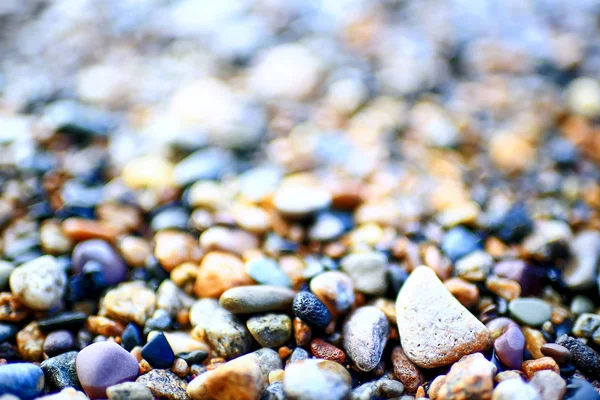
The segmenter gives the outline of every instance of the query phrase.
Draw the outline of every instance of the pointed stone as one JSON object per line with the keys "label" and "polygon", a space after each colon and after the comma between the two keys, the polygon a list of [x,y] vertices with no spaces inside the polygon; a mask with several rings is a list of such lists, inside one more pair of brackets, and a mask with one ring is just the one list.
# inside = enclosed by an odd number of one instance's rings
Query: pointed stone
{"label": "pointed stone", "polygon": [[486,327],[474,316],[447,290],[445,286],[437,277],[433,270],[424,266],[417,268],[412,272],[399,293],[396,303],[397,318],[402,347],[411,361],[423,368],[434,368],[449,365],[466,355],[485,350],[492,344],[490,334]]}

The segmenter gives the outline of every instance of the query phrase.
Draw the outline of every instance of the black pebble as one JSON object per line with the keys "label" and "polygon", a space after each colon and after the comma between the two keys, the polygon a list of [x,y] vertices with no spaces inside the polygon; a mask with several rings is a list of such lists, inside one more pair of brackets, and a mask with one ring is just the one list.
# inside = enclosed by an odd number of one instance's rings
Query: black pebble
{"label": "black pebble", "polygon": [[565,347],[571,351],[572,357],[572,362],[576,368],[580,370],[584,374],[591,379],[598,379],[600,376],[600,355],[591,348],[578,340],[566,335],[563,335],[557,339],[556,343]]}
{"label": "black pebble", "polygon": [[45,333],[59,329],[75,331],[83,327],[86,322],[87,318],[86,314],[82,312],[62,312],[38,321],[38,325],[40,330]]}
{"label": "black pebble", "polygon": [[46,386],[51,391],[58,391],[68,387],[73,387],[77,389],[81,389],[80,383],[78,379],[75,367],[75,361],[78,353],[75,351],[71,351],[45,360],[39,365],[44,373]]}
{"label": "black pebble", "polygon": [[9,339],[12,339],[20,329],[18,326],[4,323],[0,323],[0,342],[2,342]]}
{"label": "black pebble", "polygon": [[175,357],[174,353],[165,336],[162,332],[158,332],[142,349],[141,354],[144,359],[153,367],[161,369],[165,369],[171,367],[174,361]]}
{"label": "black pebble", "polygon": [[208,354],[206,351],[201,350],[197,350],[195,351],[194,351],[178,353],[177,356],[178,357],[184,360],[190,365],[196,364],[200,364],[207,358]]}
{"label": "black pebble", "polygon": [[121,344],[126,350],[131,351],[134,347],[142,344],[142,337],[139,329],[134,323],[129,323],[125,328],[121,336]]}
{"label": "black pebble", "polygon": [[524,204],[520,203],[516,203],[507,211],[493,227],[494,233],[503,241],[507,243],[518,243],[533,230],[533,223]]}
{"label": "black pebble", "polygon": [[163,331],[169,330],[173,322],[171,317],[168,312],[162,309],[157,309],[154,313],[151,318],[147,319],[144,326],[144,335],[147,335],[150,331],[154,330]]}
{"label": "black pebble", "polygon": [[317,327],[324,328],[328,326],[332,319],[332,316],[326,306],[313,294],[309,292],[303,291],[296,295],[293,302],[292,309],[295,315],[309,324]]}
{"label": "black pebble", "polygon": [[585,380],[577,378],[572,378],[567,386],[567,389],[563,400],[600,400],[600,394],[595,390],[594,386]]}

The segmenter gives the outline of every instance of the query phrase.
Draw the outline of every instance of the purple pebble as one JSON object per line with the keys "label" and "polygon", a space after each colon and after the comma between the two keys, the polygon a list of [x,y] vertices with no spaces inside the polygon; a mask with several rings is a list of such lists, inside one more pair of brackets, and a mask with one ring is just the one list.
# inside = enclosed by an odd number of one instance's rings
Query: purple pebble
{"label": "purple pebble", "polygon": [[508,368],[513,369],[520,370],[523,360],[523,355],[525,344],[525,339],[518,325],[514,323],[509,323],[503,334],[494,341],[494,348],[498,357]]}
{"label": "purple pebble", "polygon": [[109,285],[113,285],[121,282],[126,278],[127,267],[123,259],[115,249],[105,241],[97,239],[92,239],[80,243],[75,246],[72,255],[72,262],[75,273],[80,273],[87,262],[92,260],[98,262],[101,266],[105,283]]}

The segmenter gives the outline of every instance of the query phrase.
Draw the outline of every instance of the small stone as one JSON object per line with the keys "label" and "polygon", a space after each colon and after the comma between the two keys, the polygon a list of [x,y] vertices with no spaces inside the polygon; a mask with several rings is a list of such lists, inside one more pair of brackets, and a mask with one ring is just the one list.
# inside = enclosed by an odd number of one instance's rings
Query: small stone
{"label": "small stone", "polygon": [[13,295],[9,292],[0,293],[0,321],[9,322],[19,322],[23,320],[27,317],[30,312],[30,310],[22,305],[20,301]]}
{"label": "small stone", "polygon": [[136,382],[127,382],[111,386],[106,390],[107,396],[109,400],[154,400],[154,397],[152,393],[144,384]]}
{"label": "small stone", "polygon": [[304,360],[309,358],[309,353],[305,350],[300,347],[297,347],[292,353],[292,355],[290,359],[290,363],[293,363],[299,361]]}
{"label": "small stone", "polygon": [[471,283],[467,282],[460,278],[450,278],[443,283],[453,296],[457,298],[462,305],[469,308],[476,304],[479,299],[479,290],[476,285]]}
{"label": "small stone", "polygon": [[67,311],[58,313],[45,318],[38,321],[39,329],[43,332],[50,332],[59,329],[63,329],[72,331],[76,331],[83,327],[87,320],[87,316],[85,313],[77,311]]}
{"label": "small stone", "polygon": [[553,358],[549,357],[543,357],[539,359],[524,361],[522,365],[522,370],[530,381],[533,377],[538,371],[549,370],[556,372],[558,374],[560,374],[560,370],[556,362]]}
{"label": "small stone", "polygon": [[343,221],[337,216],[331,213],[320,213],[308,231],[308,238],[311,240],[325,242],[335,240],[343,234],[346,228]]}
{"label": "small stone", "polygon": [[492,400],[542,400],[535,388],[531,385],[518,378],[512,378],[500,382],[493,391],[492,396]]}
{"label": "small stone", "polygon": [[423,375],[416,365],[408,358],[400,346],[395,346],[392,351],[391,358],[394,375],[400,382],[402,382],[406,389],[410,393],[414,393],[424,381]]}
{"label": "small stone", "polygon": [[27,400],[36,398],[41,395],[44,387],[44,374],[40,367],[36,365],[27,363],[16,363],[10,364],[0,365],[0,393],[5,394],[12,394],[23,400]]}
{"label": "small stone", "polygon": [[345,256],[341,261],[341,268],[349,275],[353,282],[355,289],[369,295],[384,295],[388,286],[386,270],[387,259],[382,253],[376,252],[367,252],[365,253],[356,253]]}
{"label": "small stone", "polygon": [[64,330],[59,330],[49,333],[44,341],[43,350],[48,357],[52,357],[66,352],[75,349],[75,339],[72,333],[68,331]]}
{"label": "small stone", "polygon": [[316,327],[323,328],[327,327],[332,319],[332,315],[324,304],[313,294],[309,292],[303,291],[297,294],[294,298],[292,306],[292,309],[295,315],[307,323]]}
{"label": "small stone", "polygon": [[160,309],[156,309],[151,318],[147,319],[144,325],[144,335],[154,330],[159,331],[165,331],[170,329],[173,323],[173,319],[166,310]]}
{"label": "small stone", "polygon": [[155,310],[156,304],[156,294],[151,290],[145,287],[143,283],[139,282],[126,282],[107,292],[104,298],[103,305],[109,316],[127,321],[134,322],[142,327],[146,320],[151,317]]}
{"label": "small stone", "polygon": [[173,230],[162,230],[154,236],[155,247],[154,248],[154,255],[164,269],[169,272],[177,266],[186,262],[199,262],[202,257],[202,252],[196,239],[191,234]]}
{"label": "small stone", "polygon": [[501,297],[506,300],[513,300],[519,298],[521,294],[521,287],[517,281],[496,276],[489,276],[486,280],[486,287],[493,293]]}
{"label": "small stone", "polygon": [[573,299],[570,306],[570,310],[573,314],[577,316],[581,314],[588,313],[592,313],[594,310],[594,305],[592,301],[588,297],[580,295],[576,295]]}
{"label": "small stone", "polygon": [[533,377],[530,381],[530,384],[541,394],[541,400],[562,400],[566,390],[566,384],[563,378],[558,374],[549,370],[543,370],[535,373]]}
{"label": "small stone", "polygon": [[209,252],[203,259],[200,265],[194,287],[194,292],[197,297],[207,297],[218,298],[227,290],[241,286],[251,285],[255,283],[248,275],[245,270],[244,265],[238,257],[230,254],[219,252]]}
{"label": "small stone", "polygon": [[189,400],[187,389],[188,385],[184,379],[180,378],[170,371],[159,369],[154,369],[136,379],[136,383],[141,383],[151,391],[155,398],[170,400]]}
{"label": "small stone", "polygon": [[246,325],[248,329],[256,341],[263,347],[269,348],[282,346],[284,344],[290,339],[292,331],[292,321],[286,314],[267,314],[265,315],[252,317],[247,320]]}
{"label": "small stone", "polygon": [[284,217],[294,219],[300,219],[308,217],[323,209],[327,208],[331,202],[331,194],[321,188],[306,186],[298,184],[288,184],[280,187],[275,194],[273,200],[274,206]]}
{"label": "small stone", "polygon": [[188,365],[197,364],[201,364],[208,356],[208,352],[201,350],[196,350],[194,351],[186,352],[182,352],[177,354],[177,357],[182,359],[186,361]]}
{"label": "small stone", "polygon": [[46,336],[40,331],[36,322],[31,322],[16,334],[16,343],[20,354],[23,359],[27,361],[41,361],[43,357],[43,344]]}
{"label": "small stone", "polygon": [[13,339],[19,330],[19,326],[10,324],[0,323],[0,343],[8,340]]}
{"label": "small stone", "polygon": [[547,343],[542,333],[538,330],[532,328],[526,327],[522,327],[522,332],[524,335],[526,343],[526,349],[532,354],[535,359],[541,358],[544,356],[541,351],[541,347]]}
{"label": "small stone", "polygon": [[389,326],[386,316],[377,308],[370,306],[364,306],[353,312],[348,318],[343,327],[344,347],[348,355],[360,370],[365,371],[371,371],[376,367],[380,360],[387,341],[388,330]]}
{"label": "small stone", "polygon": [[311,280],[310,285],[310,289],[327,307],[333,315],[338,315],[347,312],[354,303],[355,299],[354,292],[354,286],[351,278],[343,272],[337,271],[328,271],[318,275]]}
{"label": "small stone", "polygon": [[169,279],[165,279],[160,285],[157,290],[157,308],[166,311],[169,315],[173,317],[177,315],[177,313],[183,309],[188,309],[193,304],[194,300],[193,298],[189,296]]}
{"label": "small stone", "polygon": [[138,327],[134,323],[129,323],[125,328],[121,334],[121,344],[127,351],[131,351],[134,347],[142,345],[142,338],[141,333]]}
{"label": "small stone", "polygon": [[283,380],[284,374],[284,370],[282,369],[276,369],[278,370],[274,370],[269,373],[268,378],[269,384],[271,384],[277,382],[282,382]]}
{"label": "small stone", "polygon": [[518,243],[524,239],[533,229],[533,223],[526,207],[523,203],[516,203],[509,208],[498,220],[493,223],[492,230],[496,235],[499,238],[506,243]]}
{"label": "small stone", "polygon": [[468,255],[463,257],[456,261],[455,268],[456,275],[468,281],[484,281],[489,274],[494,262],[493,258],[489,254],[481,250],[472,252]]}
{"label": "small stone", "polygon": [[459,398],[475,398],[480,399],[491,398],[494,382],[493,378],[496,371],[494,364],[486,360],[484,356],[480,353],[463,356],[457,363],[453,364],[438,392],[436,398],[438,400],[447,400]]}
{"label": "small stone", "polygon": [[240,256],[251,250],[257,249],[259,244],[258,237],[244,230],[220,226],[212,226],[205,230],[200,236],[199,242],[202,250],[206,252],[213,251],[220,251],[234,254]]}
{"label": "small stone", "polygon": [[152,254],[152,250],[149,243],[143,238],[132,236],[126,236],[121,238],[118,243],[119,249],[124,259],[128,265],[135,267],[143,267],[146,263],[148,259]]}
{"label": "small stone", "polygon": [[170,229],[175,230],[180,229],[185,230],[188,226],[189,213],[184,209],[180,207],[167,207],[157,212],[153,217],[150,223],[150,227],[152,231],[157,232]]}
{"label": "small stone", "polygon": [[404,392],[404,388],[403,384],[384,376],[383,377],[373,381],[365,383],[353,389],[350,398],[352,400],[370,400],[374,398],[379,399],[388,399],[397,398]]}
{"label": "small stone", "polygon": [[4,291],[8,289],[9,287],[9,277],[15,267],[10,263],[9,262],[4,260],[0,260],[0,291]]}
{"label": "small stone", "polygon": [[97,239],[93,239],[78,243],[73,250],[72,257],[73,270],[77,273],[81,273],[85,264],[91,261],[96,261],[101,265],[103,281],[108,285],[114,285],[121,282],[125,279],[127,271],[127,266],[122,258],[113,247],[104,240]]}
{"label": "small stone", "polygon": [[[316,360],[304,360],[292,363],[286,368],[283,385],[286,398],[293,400],[312,400],[317,399],[340,400],[346,399],[350,393],[352,385],[352,378],[346,369],[338,363],[332,361],[315,359]],[[306,382],[311,382],[310,386]]]}
{"label": "small stone", "polygon": [[517,281],[521,287],[522,295],[527,295],[538,294],[542,288],[542,283],[545,278],[546,272],[543,268],[529,264],[523,260],[505,260],[497,263],[493,269],[494,274],[500,277]]}
{"label": "small stone", "polygon": [[200,299],[192,307],[190,313],[190,319],[191,323],[194,328],[193,333],[194,337],[208,342],[219,357],[234,358],[246,353],[250,348],[252,341],[252,336],[246,328],[233,314],[219,306],[219,303],[213,299]]}
{"label": "small stone", "polygon": [[125,327],[122,323],[113,320],[105,317],[95,316],[88,317],[88,322],[87,326],[89,331],[92,333],[101,335],[109,337],[112,336],[117,336],[121,335]]}
{"label": "small stone", "polygon": [[[173,351],[176,355],[180,353],[193,351],[200,350],[208,352],[210,347],[203,341],[197,340],[191,336],[190,331],[177,331],[175,332],[163,332]],[[148,339],[150,339],[155,335],[159,333],[155,331],[153,331],[148,334]]]}
{"label": "small stone", "polygon": [[552,312],[552,307],[545,301],[535,298],[519,298],[511,301],[509,304],[509,310],[512,316],[513,316],[518,320],[523,323],[533,327],[541,326],[545,321],[550,320]]}
{"label": "small stone", "polygon": [[598,273],[598,266],[600,262],[600,232],[591,230],[579,232],[569,243],[570,252],[572,256],[571,261],[564,270],[562,274],[563,280],[568,287],[575,290],[583,290],[588,289],[594,286],[594,280]]}
{"label": "small stone", "polygon": [[564,398],[570,400],[600,400],[600,395],[594,386],[586,380],[578,378],[572,378],[567,386],[567,390]]}
{"label": "small stone", "polygon": [[307,345],[310,341],[312,337],[312,330],[310,326],[299,318],[295,316],[293,323],[294,336],[297,346],[303,346]]}
{"label": "small stone", "polygon": [[46,385],[50,390],[61,390],[65,388],[72,387],[79,389],[81,388],[75,366],[76,358],[78,353],[75,351],[70,351],[47,359],[40,364],[40,366],[44,373]]}
{"label": "small stone", "polygon": [[252,400],[259,399],[267,386],[269,373],[282,367],[281,361],[276,352],[270,349],[263,349],[247,354],[226,363],[213,370],[198,376],[188,384],[187,393],[192,400],[218,400],[223,399]]}
{"label": "small stone", "polygon": [[578,337],[591,338],[596,330],[600,327],[600,315],[596,314],[586,313],[580,315],[575,322],[572,331],[574,335]]}
{"label": "small stone", "polygon": [[271,226],[271,219],[268,213],[260,207],[249,204],[237,203],[232,206],[231,211],[234,221],[242,228],[250,232],[258,234],[264,234]]}
{"label": "small stone", "polygon": [[246,262],[245,266],[247,274],[254,280],[259,283],[265,285],[269,285],[286,287],[290,287],[291,285],[290,281],[286,274],[282,271],[274,260],[264,257],[251,258]]}
{"label": "small stone", "polygon": [[59,221],[55,220],[45,220],[40,227],[40,239],[42,248],[46,254],[58,255],[67,253],[72,249],[73,243],[63,232]]}
{"label": "small stone", "polygon": [[523,361],[523,353],[525,346],[525,338],[518,325],[510,323],[505,330],[504,333],[494,340],[494,348],[498,357],[508,368],[516,370],[520,369]]}
{"label": "small stone", "polygon": [[106,398],[106,389],[111,386],[127,381],[133,381],[138,375],[138,362],[132,355],[116,343],[107,341],[94,343],[80,351],[76,359],[76,369],[78,378],[86,394],[92,398]]}
{"label": "small stone", "polygon": [[53,256],[46,255],[21,265],[13,270],[10,275],[9,281],[12,293],[17,297],[22,304],[32,309],[43,311],[48,310],[59,305],[66,288],[66,275],[64,271]]}
{"label": "small stone", "polygon": [[87,240],[96,239],[102,240],[110,242],[114,242],[118,232],[116,228],[104,222],[100,221],[83,218],[73,217],[69,217],[63,221],[61,227],[62,231],[66,237],[75,242],[79,242]]}
{"label": "small stone", "polygon": [[472,253],[477,250],[481,249],[481,238],[477,235],[471,232],[462,226],[458,226],[447,232],[442,242],[441,247],[445,254],[454,262]]}
{"label": "small stone", "polygon": [[292,306],[295,294],[293,290],[277,286],[261,285],[237,287],[228,290],[220,296],[219,303],[222,307],[235,314],[249,314],[262,312],[279,311],[288,311]]}
{"label": "small stone", "polygon": [[37,398],[37,400],[87,400],[89,399],[82,391],[78,391],[71,387],[67,387],[57,393]]}
{"label": "small stone", "polygon": [[269,385],[265,390],[263,394],[260,398],[260,400],[285,400],[285,395],[283,389],[283,382],[274,382]]}
{"label": "small stone", "polygon": [[173,364],[175,357],[174,353],[169,344],[163,332],[159,332],[151,338],[141,350],[142,357],[153,367],[165,369],[170,367]]}
{"label": "small stone", "polygon": [[541,353],[545,356],[551,357],[559,364],[568,364],[571,360],[571,352],[566,347],[553,343],[545,344],[541,347]]}
{"label": "small stone", "polygon": [[172,366],[171,367],[171,371],[181,378],[185,378],[185,377],[188,373],[190,369],[188,363],[180,357],[176,358]]}
{"label": "small stone", "polygon": [[346,361],[346,354],[340,349],[333,345],[322,340],[317,338],[312,340],[310,344],[310,349],[312,354],[317,358],[324,359],[337,362],[337,363],[344,365]]}
{"label": "small stone", "polygon": [[397,322],[395,302],[392,300],[384,298],[377,298],[370,304],[382,311],[386,316],[388,320],[392,325],[396,326]]}
{"label": "small stone", "polygon": [[214,180],[221,177],[224,173],[231,169],[234,161],[230,152],[224,149],[216,147],[211,147],[196,151],[192,153],[177,164],[174,171],[174,177],[178,186],[187,186],[197,181],[206,180]]}
{"label": "small stone", "polygon": [[401,289],[396,302],[396,311],[402,347],[408,357],[417,365],[424,368],[433,368],[448,365],[460,359],[462,356],[487,349],[491,344],[490,334],[485,326],[457,301],[430,268],[423,266],[415,269],[411,274]]}
{"label": "small stone", "polygon": [[600,115],[600,84],[596,79],[588,77],[578,77],[570,82],[566,89],[567,101],[569,108],[575,113],[588,118],[594,118]]}
{"label": "small stone", "polygon": [[594,379],[600,375],[600,355],[590,347],[575,339],[566,335],[562,335],[561,337],[557,338],[556,343],[566,348],[570,351],[574,365],[589,378]]}
{"label": "small stone", "polygon": [[158,189],[162,189],[174,186],[174,166],[166,159],[154,156],[143,156],[129,161],[124,167],[121,175],[126,185],[134,189],[142,189],[147,188]]}

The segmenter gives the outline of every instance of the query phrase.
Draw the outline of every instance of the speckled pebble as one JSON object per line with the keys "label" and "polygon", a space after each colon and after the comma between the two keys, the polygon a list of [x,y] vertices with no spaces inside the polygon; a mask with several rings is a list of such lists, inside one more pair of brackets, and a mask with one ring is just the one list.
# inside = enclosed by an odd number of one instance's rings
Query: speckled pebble
{"label": "speckled pebble", "polygon": [[66,283],[66,275],[64,271],[53,256],[46,255],[21,265],[13,270],[10,275],[9,280],[12,293],[26,306],[35,310],[48,310],[59,305],[64,294]]}
{"label": "speckled pebble", "polygon": [[136,383],[140,383],[147,387],[151,391],[155,398],[158,398],[168,400],[189,400],[189,397],[186,391],[188,386],[185,380],[180,378],[170,371],[162,369],[154,369],[136,379]]}
{"label": "speckled pebble", "polygon": [[496,372],[496,368],[493,363],[487,361],[481,353],[476,353],[462,357],[457,363],[452,365],[442,384],[436,397],[437,400],[448,400],[458,398],[477,398],[482,399],[491,397],[492,392],[494,385],[493,377]]}
{"label": "speckled pebble", "polygon": [[388,321],[384,313],[378,309],[372,306],[365,306],[356,310],[349,316],[342,329],[344,340],[343,342],[345,351],[360,370],[365,371],[371,371],[376,367],[380,360],[387,341],[388,329],[389,326]]}
{"label": "speckled pebble", "polygon": [[566,335],[564,335],[556,339],[556,343],[570,350],[572,357],[572,361],[575,366],[588,377],[592,378],[600,376],[600,355],[594,350],[580,341]]}
{"label": "speckled pebble", "polygon": [[326,327],[332,321],[332,316],[328,309],[315,295],[309,292],[303,291],[296,295],[293,301],[292,309],[295,315],[307,323],[314,326],[322,328]]}
{"label": "speckled pebble", "polygon": [[284,344],[290,339],[292,331],[292,321],[286,314],[267,314],[265,315],[252,317],[247,320],[246,325],[248,329],[256,341],[263,347],[271,348],[272,347],[278,347]]}
{"label": "speckled pebble", "polygon": [[143,326],[146,320],[151,317],[155,310],[156,306],[156,295],[154,291],[145,287],[143,283],[139,282],[126,282],[108,291],[104,297],[103,306],[108,314],[110,316],[127,321],[134,322],[140,326]]}
{"label": "speckled pebble", "polygon": [[77,351],[70,351],[47,359],[42,362],[40,366],[44,373],[47,387],[52,390],[60,390],[69,387],[81,388],[75,367],[75,363],[77,355]]}
{"label": "speckled pebble", "polygon": [[106,390],[107,396],[109,400],[154,400],[154,397],[152,393],[144,384],[137,382],[127,382],[111,386]]}

